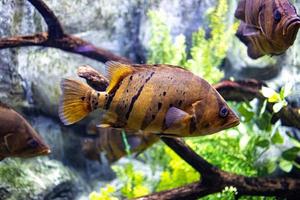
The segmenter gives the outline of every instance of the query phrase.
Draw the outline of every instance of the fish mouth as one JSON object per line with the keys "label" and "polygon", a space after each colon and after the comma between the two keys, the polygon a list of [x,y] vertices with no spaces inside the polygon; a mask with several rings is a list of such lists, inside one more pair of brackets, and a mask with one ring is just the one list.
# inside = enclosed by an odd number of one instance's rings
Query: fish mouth
{"label": "fish mouth", "polygon": [[234,127],[240,124],[240,120],[238,116],[233,112],[232,111],[231,116],[228,117],[233,118],[227,123],[226,124],[224,128],[226,129]]}
{"label": "fish mouth", "polygon": [[38,155],[47,155],[51,153],[51,150],[48,148],[44,149],[38,153],[40,154]]}
{"label": "fish mouth", "polygon": [[300,27],[300,17],[299,16],[293,17],[292,17],[286,21],[283,33],[284,36],[287,36],[288,39],[293,43],[293,42],[295,39],[297,35],[298,31],[298,30]]}
{"label": "fish mouth", "polygon": [[234,127],[240,124],[240,121],[237,117],[237,119],[227,124],[225,128],[226,129]]}

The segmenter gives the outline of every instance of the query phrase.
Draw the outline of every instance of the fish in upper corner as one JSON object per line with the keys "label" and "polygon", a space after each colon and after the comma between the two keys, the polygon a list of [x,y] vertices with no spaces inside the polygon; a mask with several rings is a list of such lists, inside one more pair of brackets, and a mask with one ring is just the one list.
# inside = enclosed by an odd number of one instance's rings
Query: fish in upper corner
{"label": "fish in upper corner", "polygon": [[42,155],[46,155],[51,152],[48,145],[45,143],[41,137],[22,116],[8,106],[0,102],[0,161],[7,157],[32,157]]}
{"label": "fish in upper corner", "polygon": [[239,119],[216,90],[205,80],[182,68],[169,65],[131,65],[114,62],[107,62],[106,66],[108,74],[109,85],[105,92],[96,91],[80,81],[69,79],[65,79],[61,81],[62,94],[59,106],[59,116],[62,122],[66,125],[72,124],[80,120],[94,110],[99,108],[105,111],[105,113],[100,124],[101,127],[110,127],[123,129],[135,132],[141,131],[170,136],[182,137],[195,136],[210,134],[235,126],[239,124]]}
{"label": "fish in upper corner", "polygon": [[[100,128],[94,129],[94,127],[92,131],[96,130],[94,134],[98,136],[95,138],[87,138],[82,141],[82,150],[84,153],[85,157],[91,160],[97,160],[101,163],[105,161],[102,160],[105,159],[110,163],[112,163],[127,155],[128,155],[125,142],[122,133],[119,129],[107,128]],[[130,149],[129,148],[130,153],[138,155],[158,141],[159,137],[154,134],[148,133],[134,133],[126,132],[125,136]],[[91,134],[91,131],[88,132]]]}
{"label": "fish in upper corner", "polygon": [[240,0],[234,16],[241,20],[236,36],[248,47],[247,52],[249,57],[256,59],[265,55],[278,55],[283,53],[291,46],[292,46],[296,38],[300,25],[300,19],[294,6],[287,0]]}

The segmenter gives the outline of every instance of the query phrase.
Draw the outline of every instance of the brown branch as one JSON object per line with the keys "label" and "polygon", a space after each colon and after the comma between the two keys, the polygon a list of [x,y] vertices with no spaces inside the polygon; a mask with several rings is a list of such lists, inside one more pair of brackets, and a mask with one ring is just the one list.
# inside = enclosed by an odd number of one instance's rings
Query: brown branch
{"label": "brown branch", "polygon": [[28,0],[39,12],[42,16],[46,23],[48,27],[49,38],[53,39],[57,38],[61,38],[64,36],[64,32],[62,27],[58,19],[51,9],[41,0]]}
{"label": "brown branch", "polygon": [[50,47],[60,49],[72,53],[78,54],[101,62],[105,62],[111,60],[117,61],[125,63],[130,63],[131,61],[124,57],[116,55],[110,51],[100,48],[96,47],[92,44],[77,37],[71,35],[65,34],[61,25],[59,21],[55,15],[42,0],[28,0],[40,13],[46,22],[48,26],[48,32],[39,33],[31,35],[23,36],[16,36],[5,38],[0,39],[0,49],[11,48],[15,47],[36,46]]}
{"label": "brown branch", "polygon": [[33,35],[21,36],[17,36],[6,38],[0,39],[0,49],[29,46],[37,46],[50,47],[60,49],[72,53],[79,54],[86,57],[102,62],[106,62],[112,60],[121,62],[126,63],[130,63],[129,59],[119,56],[118,56],[107,50],[100,48],[96,47],[92,44],[72,35],[65,35],[61,38],[53,39],[54,38],[49,38],[49,34],[46,32],[42,32],[44,33],[40,33]]}
{"label": "brown branch", "polygon": [[237,190],[237,195],[242,196],[242,195],[261,196],[271,196],[284,197],[294,199],[300,195],[300,179],[284,178],[276,178],[254,177],[247,177],[226,172],[215,167],[198,155],[181,140],[170,138],[164,138],[160,138],[183,159],[198,171],[201,175],[201,181],[192,183],[185,186],[161,192],[138,198],[140,200],[156,200],[165,199],[163,200],[172,199],[197,199],[206,195],[224,191],[225,186],[234,186]]}

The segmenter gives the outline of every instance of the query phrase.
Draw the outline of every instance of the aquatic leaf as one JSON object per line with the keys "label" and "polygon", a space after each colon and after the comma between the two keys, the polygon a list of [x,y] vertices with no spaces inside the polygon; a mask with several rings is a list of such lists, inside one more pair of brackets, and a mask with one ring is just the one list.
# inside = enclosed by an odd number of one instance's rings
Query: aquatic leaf
{"label": "aquatic leaf", "polygon": [[286,161],[288,160],[281,159],[279,163],[279,167],[284,171],[286,172],[290,172],[291,171],[293,167],[293,163],[290,161]]}
{"label": "aquatic leaf", "polygon": [[296,159],[298,152],[299,154],[300,148],[298,147],[293,147],[289,149],[284,151],[283,153],[282,151],[282,157],[287,160],[292,161],[294,161]]}
{"label": "aquatic leaf", "polygon": [[263,86],[261,90],[261,94],[262,93],[264,97],[268,98],[268,101],[271,102],[277,102],[281,100],[280,95],[272,89],[267,87],[265,87]]}
{"label": "aquatic leaf", "polygon": [[244,122],[248,122],[249,121],[253,118],[254,114],[254,112],[250,110],[246,107],[246,104],[241,104],[238,108],[239,113],[244,117],[243,120]]}
{"label": "aquatic leaf", "polygon": [[284,139],[281,135],[279,131],[277,130],[273,136],[272,136],[271,140],[273,144],[283,144],[284,140]]}
{"label": "aquatic leaf", "polygon": [[265,111],[266,109],[267,104],[267,100],[264,100],[263,104],[260,110],[259,117],[261,117]]}
{"label": "aquatic leaf", "polygon": [[269,140],[265,139],[259,139],[257,143],[255,144],[258,146],[265,148],[267,148],[270,144]]}
{"label": "aquatic leaf", "polygon": [[270,174],[274,172],[276,170],[277,166],[276,161],[274,160],[269,160],[266,164],[266,166],[268,174]]}

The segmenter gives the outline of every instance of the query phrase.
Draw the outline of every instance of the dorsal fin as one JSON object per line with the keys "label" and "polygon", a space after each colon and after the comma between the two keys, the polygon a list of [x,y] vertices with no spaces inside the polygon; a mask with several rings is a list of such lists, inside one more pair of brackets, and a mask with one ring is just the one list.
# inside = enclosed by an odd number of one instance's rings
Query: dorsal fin
{"label": "dorsal fin", "polygon": [[124,78],[135,71],[134,68],[129,65],[113,61],[109,61],[105,63],[106,67],[106,70],[108,74],[107,77],[109,80],[109,85],[106,91],[109,93],[110,92],[111,92],[114,87]]}
{"label": "dorsal fin", "polygon": [[0,107],[7,109],[11,109],[11,107],[4,103],[0,101]]}

